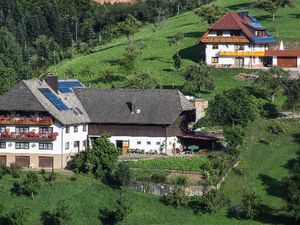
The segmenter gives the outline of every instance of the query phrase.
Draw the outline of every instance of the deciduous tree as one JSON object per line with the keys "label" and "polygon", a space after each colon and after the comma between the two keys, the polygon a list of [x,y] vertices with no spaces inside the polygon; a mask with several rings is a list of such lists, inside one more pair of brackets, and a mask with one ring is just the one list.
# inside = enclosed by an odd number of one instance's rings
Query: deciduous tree
{"label": "deciduous tree", "polygon": [[212,24],[219,20],[221,17],[227,13],[227,10],[223,7],[219,5],[213,4],[209,4],[211,5],[205,5],[201,7],[200,8],[200,9],[195,12],[196,16],[197,14],[201,20],[208,23],[208,24]]}
{"label": "deciduous tree", "polygon": [[144,72],[139,72],[127,78],[127,79],[125,82],[125,87],[127,88],[146,89],[150,89],[159,88],[160,84],[159,79],[154,76],[149,72],[142,71]]}

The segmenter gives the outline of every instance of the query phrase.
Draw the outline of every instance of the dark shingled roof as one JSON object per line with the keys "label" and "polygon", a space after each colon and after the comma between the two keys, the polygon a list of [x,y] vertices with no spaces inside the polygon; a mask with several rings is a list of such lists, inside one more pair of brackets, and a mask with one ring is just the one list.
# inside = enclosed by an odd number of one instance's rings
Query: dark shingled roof
{"label": "dark shingled roof", "polygon": [[[108,124],[112,123],[125,124],[146,124],[163,125],[173,124],[180,114],[184,111],[194,110],[194,108],[190,102],[182,95],[182,93],[176,90],[151,90],[129,89],[102,89],[78,88],[73,90],[90,117],[92,123],[104,123]],[[131,113],[128,103],[133,103],[135,113]],[[136,112],[140,110],[140,113]]]}
{"label": "dark shingled roof", "polygon": [[21,81],[21,82],[4,95],[0,96],[0,111],[47,111],[40,103],[32,93],[31,91],[23,81]]}

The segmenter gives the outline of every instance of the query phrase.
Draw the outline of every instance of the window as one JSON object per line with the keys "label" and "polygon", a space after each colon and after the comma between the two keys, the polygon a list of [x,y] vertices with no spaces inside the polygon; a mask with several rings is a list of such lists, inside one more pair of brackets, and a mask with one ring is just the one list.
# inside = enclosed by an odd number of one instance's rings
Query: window
{"label": "window", "polygon": [[15,144],[15,148],[18,149],[29,149],[29,142],[16,142]]}
{"label": "window", "polygon": [[75,133],[78,132],[78,126],[74,126],[74,131]]}
{"label": "window", "polygon": [[148,140],[147,145],[151,145],[151,141],[150,143]]}
{"label": "window", "polygon": [[140,145],[141,145],[141,141],[137,141],[137,144]]}
{"label": "window", "polygon": [[86,125],[83,125],[83,131],[86,131],[87,129]]}
{"label": "window", "polygon": [[39,149],[42,150],[53,150],[53,144],[51,143],[39,143]]}
{"label": "window", "polygon": [[222,36],[223,34],[223,32],[221,31],[217,31],[217,36]]}
{"label": "window", "polygon": [[211,62],[214,63],[218,63],[218,57],[212,57]]}
{"label": "window", "polygon": [[256,36],[262,37],[265,36],[265,31],[257,31],[255,32]]}
{"label": "window", "polygon": [[28,133],[29,131],[29,127],[16,127],[16,133]]}
{"label": "window", "polygon": [[82,146],[86,148],[87,148],[87,140],[85,140],[82,142]]}
{"label": "window", "polygon": [[241,34],[241,32],[239,31],[230,31],[230,36],[240,36]]}
{"label": "window", "polygon": [[238,45],[237,49],[240,50],[245,50],[245,46],[243,45]]}
{"label": "window", "polygon": [[218,49],[218,45],[217,44],[213,44],[212,47],[212,49]]}
{"label": "window", "polygon": [[2,149],[6,148],[6,142],[0,142],[0,148]]}
{"label": "window", "polygon": [[74,141],[74,148],[78,148],[79,146],[79,141]]}
{"label": "window", "polygon": [[5,132],[6,130],[6,126],[0,126],[0,132]]}
{"label": "window", "polygon": [[156,145],[161,145],[161,142],[156,142]]}
{"label": "window", "polygon": [[70,147],[70,143],[69,142],[65,142],[65,149],[69,149]]}
{"label": "window", "polygon": [[40,127],[39,130],[40,133],[53,133],[53,128],[51,127]]}
{"label": "window", "polygon": [[66,126],[66,133],[70,133],[70,126]]}

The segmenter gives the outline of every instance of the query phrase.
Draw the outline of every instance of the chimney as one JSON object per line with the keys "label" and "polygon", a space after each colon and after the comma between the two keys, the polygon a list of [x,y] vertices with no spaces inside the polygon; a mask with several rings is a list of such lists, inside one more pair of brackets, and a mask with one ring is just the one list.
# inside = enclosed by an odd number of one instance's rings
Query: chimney
{"label": "chimney", "polygon": [[56,76],[51,75],[53,74],[48,74],[47,78],[46,79],[47,84],[49,85],[54,92],[58,93],[58,77]]}

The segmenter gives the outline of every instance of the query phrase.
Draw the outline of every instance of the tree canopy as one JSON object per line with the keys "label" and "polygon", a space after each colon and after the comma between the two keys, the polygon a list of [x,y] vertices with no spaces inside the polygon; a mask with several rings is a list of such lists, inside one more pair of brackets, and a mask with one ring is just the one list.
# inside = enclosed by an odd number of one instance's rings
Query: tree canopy
{"label": "tree canopy", "polygon": [[149,72],[148,72],[142,71],[144,72],[138,72],[131,76],[129,76],[125,82],[125,86],[126,88],[145,89],[150,89],[159,88],[160,86],[160,84],[159,79],[154,76]]}
{"label": "tree canopy", "polygon": [[212,24],[219,20],[220,18],[228,12],[226,8],[223,7],[215,4],[211,4],[209,5],[205,5],[201,7],[199,7],[201,8],[194,13],[199,16],[199,17],[203,22],[207,22],[208,24]]}

